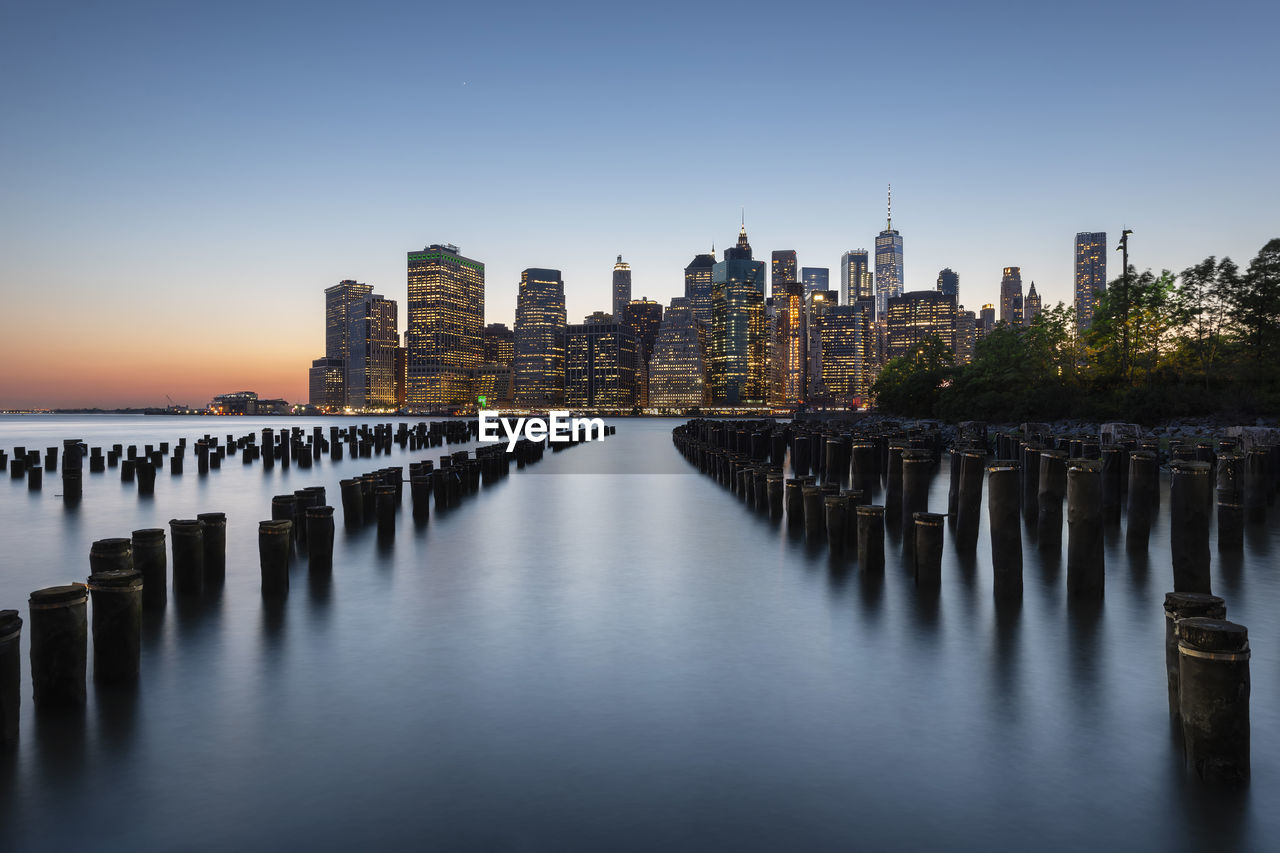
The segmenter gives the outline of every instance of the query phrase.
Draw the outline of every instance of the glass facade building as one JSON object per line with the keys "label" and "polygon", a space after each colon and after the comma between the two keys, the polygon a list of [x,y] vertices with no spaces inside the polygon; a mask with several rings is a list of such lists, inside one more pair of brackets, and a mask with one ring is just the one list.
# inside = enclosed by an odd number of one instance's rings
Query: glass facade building
{"label": "glass facade building", "polygon": [[522,272],[517,299],[514,339],[513,372],[514,398],[518,403],[534,406],[550,405],[563,402],[565,387],[565,335],[567,322],[563,281],[559,269],[528,268]]}
{"label": "glass facade building", "polygon": [[344,360],[326,357],[313,360],[309,373],[309,399],[310,405],[329,410],[341,409],[345,405]]}
{"label": "glass facade building", "polygon": [[348,304],[348,342],[350,357],[346,364],[345,379],[346,406],[355,409],[398,409],[395,353],[400,343],[396,303],[374,293]]}
{"label": "glass facade building", "polygon": [[852,305],[859,299],[874,297],[874,281],[870,266],[867,249],[858,249],[846,252],[841,256],[839,304]]}
{"label": "glass facade building", "polygon": [[821,362],[822,385],[827,399],[843,407],[856,407],[865,403],[876,375],[875,340],[875,304],[873,299],[856,300],[853,305],[841,305],[828,308],[822,321],[820,336],[822,349]]}
{"label": "glass facade building", "polygon": [[801,280],[804,286],[804,295],[806,299],[815,291],[825,291],[829,289],[829,278],[830,272],[829,268],[803,267],[801,271]]}
{"label": "glass facade building", "polygon": [[661,409],[685,409],[703,406],[707,399],[706,364],[707,345],[704,325],[696,322],[689,298],[676,297],[672,299],[664,314],[654,345],[649,374],[649,407]]}
{"label": "glass facade building", "polygon": [[824,316],[829,309],[839,304],[839,293],[833,290],[817,290],[807,294],[804,316],[807,358],[808,358],[806,395],[810,397],[823,397],[825,393],[821,380],[822,351],[821,330]]}
{"label": "glass facade building", "polygon": [[630,328],[620,323],[586,323],[566,327],[566,367],[565,404],[575,408],[630,408],[637,403],[637,341]]}
{"label": "glass facade building", "polygon": [[485,269],[483,263],[461,256],[457,247],[449,244],[433,244],[424,250],[407,252],[408,318],[405,339],[407,354],[407,401],[409,408],[430,408],[468,404],[474,401],[475,386],[484,356],[483,346]]}
{"label": "glass facade building", "polygon": [[931,337],[940,339],[953,356],[956,350],[957,305],[953,297],[935,290],[909,292],[889,300],[886,328],[886,359],[909,357],[919,346]]}
{"label": "glass facade building", "polygon": [[949,268],[945,268],[939,272],[937,283],[937,290],[940,292],[952,297],[958,301],[959,295],[959,275]]}
{"label": "glass facade building", "polygon": [[711,326],[712,316],[712,273],[716,262],[714,252],[710,254],[698,254],[685,269],[685,287],[684,296],[688,300],[695,319],[709,330]]}
{"label": "glass facade building", "polygon": [[807,393],[807,341],[804,317],[805,302],[802,283],[792,281],[781,284],[782,289],[773,296],[773,309],[770,361],[771,365],[770,403],[779,406],[790,406],[803,402]]}
{"label": "glass facade building", "polygon": [[768,334],[765,309],[765,263],[752,259],[752,251],[743,225],[736,246],[725,250],[724,260],[715,264],[712,273],[712,307],[710,370],[711,402],[718,405],[760,405],[766,402],[768,390]]}
{"label": "glass facade building", "polygon": [[798,280],[797,253],[793,250],[778,250],[772,252],[771,261],[771,273],[770,296],[777,296],[782,289],[784,285]]}
{"label": "glass facade building", "polygon": [[615,322],[623,322],[623,314],[627,305],[631,302],[632,276],[630,265],[622,261],[622,257],[619,253],[612,275],[612,312]]}
{"label": "glass facade building", "polygon": [[1106,232],[1080,232],[1075,235],[1075,265],[1074,270],[1075,304],[1078,332],[1082,334],[1090,327],[1100,294],[1104,293],[1107,285],[1106,244]]}

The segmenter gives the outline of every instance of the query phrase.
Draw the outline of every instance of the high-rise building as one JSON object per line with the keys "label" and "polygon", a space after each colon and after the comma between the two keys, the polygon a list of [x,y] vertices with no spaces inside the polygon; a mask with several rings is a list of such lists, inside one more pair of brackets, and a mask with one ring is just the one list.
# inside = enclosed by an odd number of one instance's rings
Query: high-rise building
{"label": "high-rise building", "polygon": [[1023,322],[1023,294],[1020,267],[1004,267],[1000,290],[1000,322],[1015,326],[1021,326]]}
{"label": "high-rise building", "polygon": [[349,358],[346,365],[345,378],[346,406],[355,409],[397,409],[396,392],[395,354],[400,342],[396,302],[375,294],[370,294],[347,305]]}
{"label": "high-rise building", "polygon": [[[336,398],[329,398],[328,404],[312,401],[312,405],[327,405],[333,408],[340,408],[346,405],[346,367],[352,362],[350,312],[353,304],[372,294],[372,286],[351,280],[343,280],[338,284],[325,289],[325,360],[341,362],[341,375],[337,392],[330,389],[324,393],[336,393]],[[332,377],[321,384],[327,389]],[[325,369],[332,370],[332,364]]]}
{"label": "high-rise building", "polygon": [[772,252],[771,265],[771,279],[770,296],[775,296],[783,289],[783,285],[797,281],[797,255],[795,250],[778,250]]}
{"label": "high-rise building", "polygon": [[517,302],[514,336],[514,358],[513,375],[514,397],[517,402],[533,406],[551,405],[563,401],[565,386],[565,353],[566,313],[564,287],[560,271],[552,269],[530,268],[522,271]]}
{"label": "high-rise building", "polygon": [[712,274],[712,310],[710,369],[711,402],[721,405],[759,405],[765,402],[768,390],[768,334],[765,309],[765,263],[752,259],[752,251],[743,225],[736,245],[724,251],[724,260],[715,264]]}
{"label": "high-rise building", "polygon": [[807,344],[804,314],[805,303],[802,283],[793,281],[781,283],[781,290],[774,294],[770,360],[771,370],[770,403],[779,406],[790,406],[803,402],[807,392]]}
{"label": "high-rise building", "polygon": [[877,315],[883,318],[887,311],[887,299],[902,294],[904,285],[903,258],[903,242],[900,233],[892,228],[891,207],[891,187],[890,187],[887,210],[888,214],[886,229],[878,235],[875,244],[875,276]]}
{"label": "high-rise building", "polygon": [[956,322],[957,306],[953,297],[935,290],[909,292],[889,300],[887,319],[887,346],[886,357],[890,359],[910,356],[919,346],[932,337],[937,337],[954,356],[956,349]]}
{"label": "high-rise building", "polygon": [[638,403],[643,406],[648,406],[649,367],[654,345],[662,320],[662,307],[660,303],[642,297],[630,302],[624,309],[623,323],[631,330],[636,342],[636,378],[638,390]]}
{"label": "high-rise building", "polygon": [[483,362],[489,364],[498,364],[510,367],[513,361],[514,353],[514,335],[511,329],[503,323],[491,323],[485,327],[482,338],[483,350]]}
{"label": "high-rise building", "polygon": [[995,324],[995,308],[994,304],[988,303],[982,305],[976,330],[975,342],[980,339],[992,330]]}
{"label": "high-rise building", "polygon": [[839,292],[834,290],[815,290],[807,295],[804,315],[806,343],[808,362],[807,397],[825,397],[825,389],[822,384],[822,351],[821,332],[823,320],[828,310],[839,304]]}
{"label": "high-rise building", "polygon": [[586,323],[566,327],[565,401],[568,406],[579,408],[631,408],[637,401],[636,365],[638,361],[635,336],[624,323]]}
{"label": "high-rise building", "polygon": [[959,292],[959,275],[949,268],[945,268],[939,272],[937,283],[937,290],[956,299],[958,304]]}
{"label": "high-rise building", "polygon": [[624,309],[631,300],[632,279],[630,266],[622,261],[622,257],[619,253],[612,275],[612,312],[616,322],[622,322]]}
{"label": "high-rise building", "polygon": [[706,400],[706,338],[704,325],[695,320],[688,297],[677,297],[672,299],[665,313],[656,339],[650,364],[649,391],[649,407],[661,409],[686,409],[702,406]]}
{"label": "high-rise building", "polygon": [[1100,295],[1105,291],[1107,282],[1106,261],[1106,232],[1079,232],[1075,238],[1075,304],[1078,332],[1082,334],[1091,325]]}
{"label": "high-rise building", "polygon": [[584,324],[609,324],[619,322],[611,312],[596,311],[584,318]]}
{"label": "high-rise building", "polygon": [[716,263],[714,250],[709,254],[698,254],[685,269],[685,298],[689,300],[690,307],[696,320],[709,330],[711,326],[712,316],[712,272]]}
{"label": "high-rise building", "polygon": [[875,377],[875,308],[874,299],[861,299],[850,305],[841,305],[828,308],[823,318],[820,333],[822,354],[821,359],[821,382],[828,400],[845,407],[857,407],[866,402]]}
{"label": "high-rise building", "polygon": [[408,319],[405,340],[407,351],[407,386],[408,406],[415,408],[432,408],[472,403],[479,369],[483,361],[484,297],[484,264],[460,255],[458,247],[450,244],[433,244],[422,250],[407,252]]}
{"label": "high-rise building", "polygon": [[1036,317],[1041,313],[1042,307],[1042,303],[1041,298],[1036,289],[1034,281],[1033,280],[1024,299],[1023,308],[1023,324],[1029,326]]}
{"label": "high-rise building", "polygon": [[839,286],[840,290],[839,303],[845,305],[852,305],[859,299],[874,297],[874,281],[871,270],[867,249],[857,249],[843,253],[840,266],[841,273]]}
{"label": "high-rise building", "polygon": [[961,305],[957,313],[955,358],[957,364],[967,364],[972,361],[977,334],[977,319],[973,311],[965,311]]}
{"label": "high-rise building", "polygon": [[309,405],[328,410],[337,410],[345,407],[344,359],[324,357],[313,361],[309,373]]}
{"label": "high-rise building", "polygon": [[829,289],[829,278],[830,272],[829,268],[803,267],[801,271],[801,280],[804,286],[804,293],[806,300],[813,291],[825,291]]}

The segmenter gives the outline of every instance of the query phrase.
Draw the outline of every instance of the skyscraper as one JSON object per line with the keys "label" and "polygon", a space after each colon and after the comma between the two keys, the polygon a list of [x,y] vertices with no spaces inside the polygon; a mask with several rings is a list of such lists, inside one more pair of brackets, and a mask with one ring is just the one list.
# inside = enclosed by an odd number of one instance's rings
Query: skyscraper
{"label": "skyscraper", "polygon": [[565,385],[565,336],[567,323],[563,280],[558,269],[527,268],[522,272],[516,307],[513,379],[515,401],[535,407],[563,402]]}
{"label": "skyscraper", "polygon": [[807,295],[804,316],[807,354],[808,362],[807,396],[814,397],[825,396],[825,389],[822,383],[822,351],[821,332],[823,320],[828,310],[839,304],[839,292],[832,290],[815,290]]}
{"label": "skyscraper", "polygon": [[716,404],[731,405],[763,404],[767,395],[768,332],[765,314],[765,263],[752,260],[752,252],[743,224],[736,246],[725,250],[724,260],[715,264],[712,274],[712,314],[710,368],[711,401]]}
{"label": "skyscraper", "polygon": [[1040,314],[1042,309],[1041,298],[1036,289],[1034,281],[1033,280],[1024,299],[1023,324],[1029,326],[1036,317]]}
{"label": "skyscraper", "polygon": [[635,339],[637,402],[643,406],[648,406],[648,390],[649,366],[656,337],[662,321],[662,307],[660,303],[643,297],[630,302],[624,309],[623,322],[631,332]]}
{"label": "skyscraper", "polygon": [[949,268],[945,268],[939,272],[937,283],[937,290],[956,299],[958,305],[959,275]]}
{"label": "skyscraper", "polygon": [[785,284],[797,281],[797,253],[793,250],[778,250],[772,252],[771,265],[771,280],[770,295],[775,296],[782,290]]}
{"label": "skyscraper", "polygon": [[995,324],[995,307],[992,303],[982,304],[976,329],[975,342],[993,329]]}
{"label": "skyscraper", "polygon": [[1100,294],[1105,291],[1107,282],[1106,261],[1106,232],[1079,232],[1075,238],[1075,303],[1078,333],[1082,333],[1088,329],[1091,324]]}
{"label": "skyscraper", "polygon": [[975,345],[977,337],[977,319],[974,311],[964,311],[960,305],[957,313],[955,358],[958,365],[969,364],[973,358]]}
{"label": "skyscraper", "polygon": [[1000,310],[999,321],[1013,326],[1021,326],[1023,322],[1023,294],[1020,267],[1004,267],[1000,290]]}
{"label": "skyscraper", "polygon": [[637,354],[635,337],[626,324],[615,323],[589,323],[568,326],[566,333],[566,374],[565,401],[567,405],[580,408],[629,408],[635,405],[637,398],[636,376]]}
{"label": "skyscraper", "polygon": [[903,261],[903,242],[900,233],[892,228],[891,207],[891,186],[888,197],[886,229],[879,234],[875,242],[876,261],[875,276],[877,315],[883,318],[887,311],[887,299],[902,294],[904,284]]}
{"label": "skyscraper", "polygon": [[708,254],[698,254],[685,269],[685,298],[689,300],[689,305],[695,319],[708,330],[711,326],[712,314],[712,272],[716,263],[714,252]]}
{"label": "skyscraper", "polygon": [[458,247],[450,244],[433,244],[422,250],[407,252],[408,321],[405,336],[407,355],[406,389],[409,406],[430,408],[472,403],[479,370],[484,358],[482,337],[484,325],[484,264],[460,255]]}
{"label": "skyscraper", "polygon": [[839,286],[840,290],[839,300],[840,304],[851,305],[859,299],[874,297],[874,283],[870,267],[868,252],[865,248],[845,252],[842,256],[840,266],[841,273]]}
{"label": "skyscraper", "polygon": [[771,371],[770,403],[780,406],[790,406],[801,402],[805,399],[807,390],[807,342],[805,334],[803,284],[793,281],[780,284],[782,289],[773,296],[773,312],[770,359]]}
{"label": "skyscraper", "polygon": [[503,323],[491,323],[486,326],[482,335],[483,353],[483,361],[487,363],[504,365],[508,367],[512,365],[514,354],[514,335],[511,329]]}
{"label": "skyscraper", "polygon": [[841,305],[828,308],[823,318],[820,334],[822,352],[821,359],[821,382],[827,398],[841,406],[854,407],[863,404],[866,400],[875,377],[875,299],[861,299],[850,305]]}
{"label": "skyscraper", "polygon": [[357,409],[393,409],[397,407],[395,357],[400,341],[396,303],[376,294],[371,294],[352,302],[347,306],[348,344],[349,358],[346,363],[345,378],[346,406]]}
{"label": "skyscraper", "polygon": [[622,261],[622,257],[619,253],[612,275],[612,312],[616,322],[622,322],[626,305],[631,302],[631,289],[632,283],[630,266]]}
{"label": "skyscraper", "polygon": [[804,293],[806,300],[815,291],[824,291],[829,289],[829,268],[803,267],[801,271],[801,279],[804,286]]}
{"label": "skyscraper", "polygon": [[649,393],[649,407],[662,409],[684,409],[702,406],[706,399],[706,346],[705,327],[696,321],[688,298],[677,297],[672,299],[665,313],[656,339],[650,364]]}
{"label": "skyscraper", "polygon": [[325,358],[314,361],[309,376],[310,401],[312,405],[330,408],[343,408],[346,404],[346,368],[353,360],[350,319],[351,306],[373,293],[372,286],[351,280],[343,280],[338,284],[325,289]]}
{"label": "skyscraper", "polygon": [[897,297],[890,297],[887,318],[887,358],[897,358],[908,357],[922,344],[931,338],[937,337],[954,356],[956,349],[956,322],[957,306],[953,297],[936,290],[909,292]]}

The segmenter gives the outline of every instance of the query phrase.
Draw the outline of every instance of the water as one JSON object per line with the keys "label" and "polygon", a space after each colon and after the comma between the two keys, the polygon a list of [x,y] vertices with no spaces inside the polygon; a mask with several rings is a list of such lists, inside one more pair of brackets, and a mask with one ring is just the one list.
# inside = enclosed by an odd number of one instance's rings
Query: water
{"label": "water", "polygon": [[[460,445],[267,472],[231,458],[207,477],[158,471],[154,499],[140,499],[115,469],[84,475],[84,499],[75,512],[63,509],[57,473],[32,495],[22,481],[0,481],[0,607],[25,608],[30,590],[86,577],[90,542],[204,511],[227,512],[228,580],[219,597],[193,609],[171,605],[144,636],[141,683],[133,693],[91,691],[82,718],[37,718],[32,707],[25,631],[22,735],[18,750],[0,759],[0,843],[7,849],[345,849],[372,847],[541,850],[720,849],[1275,849],[1280,843],[1280,698],[1274,525],[1249,531],[1244,558],[1214,560],[1214,588],[1252,635],[1252,787],[1221,795],[1187,778],[1167,721],[1162,599],[1171,586],[1167,491],[1145,564],[1126,560],[1121,527],[1108,536],[1106,603],[1097,609],[1067,603],[1064,559],[1045,560],[1025,537],[1023,604],[1010,610],[994,603],[985,527],[973,565],[956,562],[948,535],[940,594],[920,598],[892,537],[882,583],[839,568],[685,463],[670,443],[671,420],[621,420],[609,440],[552,454],[415,529],[405,504],[393,550],[379,550],[371,530],[337,534],[332,584],[309,584],[305,560],[292,564],[292,592],[282,609],[265,607],[259,593],[255,522],[270,516],[270,496],[319,483],[337,505],[339,478],[460,449]],[[0,447],[48,447],[69,436],[106,446],[321,423],[307,419],[0,417]],[[929,506],[946,509],[946,476],[934,478]]]}

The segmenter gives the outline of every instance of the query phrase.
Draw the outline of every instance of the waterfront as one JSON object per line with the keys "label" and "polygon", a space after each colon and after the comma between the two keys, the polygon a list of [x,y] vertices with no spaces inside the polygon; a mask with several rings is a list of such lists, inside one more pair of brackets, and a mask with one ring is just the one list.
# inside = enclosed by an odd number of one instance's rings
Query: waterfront
{"label": "waterfront", "polygon": [[[340,477],[458,450],[459,446],[269,471],[230,460],[209,476],[157,474],[154,498],[141,499],[114,469],[84,476],[84,499],[74,511],[62,507],[56,474],[36,494],[6,478],[0,513],[0,606],[25,610],[31,590],[86,577],[90,542],[210,510],[227,512],[227,582],[219,597],[191,609],[174,601],[144,635],[141,683],[133,695],[90,690],[83,721],[36,716],[25,671],[21,743],[0,769],[2,832],[19,849],[289,847],[348,848],[354,843],[533,849],[1021,848],[1261,849],[1280,842],[1280,816],[1266,806],[1280,793],[1274,524],[1248,530],[1244,558],[1213,555],[1214,590],[1252,634],[1253,785],[1244,793],[1218,794],[1185,777],[1167,719],[1161,602],[1171,587],[1167,491],[1146,561],[1132,561],[1114,527],[1107,540],[1107,595],[1101,608],[1067,603],[1064,558],[1047,559],[1024,539],[1024,593],[1020,608],[995,607],[984,509],[976,561],[965,567],[946,543],[940,594],[919,597],[891,536],[882,583],[838,565],[685,464],[670,442],[674,420],[627,419],[608,440],[552,455],[416,529],[404,509],[394,549],[378,549],[371,529],[337,535],[331,584],[309,585],[305,560],[292,565],[293,591],[282,609],[266,607],[259,593],[256,522],[270,515],[270,496],[319,483],[336,505]],[[351,420],[0,417],[0,447],[154,442]],[[947,480],[933,477],[929,507],[945,509]]]}

